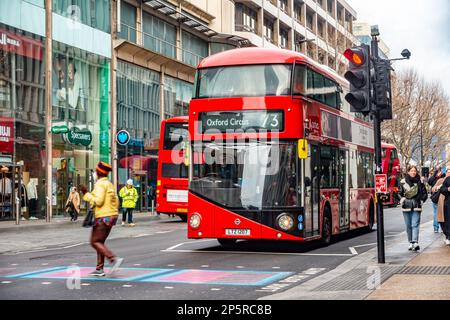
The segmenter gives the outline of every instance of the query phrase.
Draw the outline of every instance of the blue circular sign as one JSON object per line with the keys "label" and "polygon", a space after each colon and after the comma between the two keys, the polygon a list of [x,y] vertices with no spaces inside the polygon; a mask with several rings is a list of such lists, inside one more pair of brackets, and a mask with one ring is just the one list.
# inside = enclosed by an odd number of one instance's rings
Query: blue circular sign
{"label": "blue circular sign", "polygon": [[117,142],[119,145],[123,145],[123,146],[128,144],[131,138],[129,132],[125,130],[121,130],[117,133],[116,138]]}

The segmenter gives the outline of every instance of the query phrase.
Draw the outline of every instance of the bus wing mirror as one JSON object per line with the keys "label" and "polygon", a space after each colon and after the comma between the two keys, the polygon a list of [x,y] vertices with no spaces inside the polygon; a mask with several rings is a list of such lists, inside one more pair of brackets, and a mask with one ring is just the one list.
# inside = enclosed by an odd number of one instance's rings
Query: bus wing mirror
{"label": "bus wing mirror", "polygon": [[306,139],[299,139],[298,142],[298,155],[299,159],[307,159],[308,155],[308,144]]}

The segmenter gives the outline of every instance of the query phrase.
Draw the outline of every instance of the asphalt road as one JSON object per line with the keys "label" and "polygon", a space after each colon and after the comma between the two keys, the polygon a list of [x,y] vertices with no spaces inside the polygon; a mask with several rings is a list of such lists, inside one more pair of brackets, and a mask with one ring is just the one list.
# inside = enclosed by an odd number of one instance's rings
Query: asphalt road
{"label": "asphalt road", "polygon": [[[241,241],[232,249],[224,249],[214,240],[190,240],[186,238],[186,226],[182,221],[168,219],[149,223],[147,232],[139,236],[108,240],[107,244],[117,255],[125,258],[122,268],[115,276],[94,280],[77,279],[78,268],[67,271],[67,267],[95,267],[96,254],[88,244],[76,244],[72,247],[15,254],[0,254],[0,299],[74,299],[79,300],[90,299],[149,299],[182,300],[186,299],[203,300],[207,299],[216,300],[252,300],[291,288],[335,268],[347,260],[376,246],[376,232],[353,232],[336,238],[333,244],[327,247],[322,247],[316,243],[306,244],[284,242],[250,241]],[[405,251],[408,245],[406,239],[402,213],[397,209],[385,209],[385,233],[387,242],[401,237],[405,238]],[[431,204],[426,203],[421,223],[426,223],[432,219]],[[41,270],[60,267],[50,275],[42,274]]]}

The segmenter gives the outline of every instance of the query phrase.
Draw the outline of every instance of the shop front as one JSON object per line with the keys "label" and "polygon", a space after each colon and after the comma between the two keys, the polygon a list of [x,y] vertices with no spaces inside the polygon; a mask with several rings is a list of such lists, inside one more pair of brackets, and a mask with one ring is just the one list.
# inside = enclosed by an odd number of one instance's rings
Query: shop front
{"label": "shop front", "polygon": [[39,36],[4,24],[0,24],[0,220],[13,219],[18,215],[24,219],[29,217],[36,218],[45,217],[45,130],[44,121],[45,117],[44,100],[45,87],[44,68],[44,53],[43,38]]}
{"label": "shop front", "polygon": [[[72,187],[76,187],[79,193],[79,188],[82,184],[92,189],[94,168],[99,161],[110,162],[109,135],[109,60],[110,59],[53,41],[53,78],[52,119],[53,144],[52,161],[53,165],[52,184],[52,196],[53,216],[66,215],[65,210],[66,202]],[[85,209],[85,203],[82,202],[82,214]]]}

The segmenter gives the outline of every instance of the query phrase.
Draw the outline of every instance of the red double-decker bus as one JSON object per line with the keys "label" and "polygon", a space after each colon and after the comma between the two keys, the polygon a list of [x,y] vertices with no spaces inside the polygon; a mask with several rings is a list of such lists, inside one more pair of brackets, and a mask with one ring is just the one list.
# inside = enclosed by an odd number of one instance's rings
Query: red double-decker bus
{"label": "red double-decker bus", "polygon": [[322,66],[300,53],[285,50],[261,48],[242,48],[223,52],[206,58],[199,64],[194,95],[189,111],[189,133],[191,142],[188,229],[188,238],[217,238],[222,245],[232,245],[239,239],[268,239],[306,241],[320,239],[327,245],[333,236],[350,230],[366,227],[371,229],[374,222],[374,151],[373,130],[372,125],[350,114],[350,107],[344,99],[349,83],[327,67]]}
{"label": "red double-decker bus", "polygon": [[160,149],[158,159],[156,199],[156,210],[158,213],[175,214],[179,216],[183,221],[187,221],[188,201],[188,168],[185,155],[185,148],[188,143],[188,117],[178,117],[164,120],[161,122]]}
{"label": "red double-decker bus", "polygon": [[400,171],[400,162],[396,146],[392,144],[382,143],[382,173],[387,175],[388,179],[388,193],[381,197],[383,204],[387,206],[394,207],[398,205],[398,199],[396,195],[398,191],[398,187]]}

